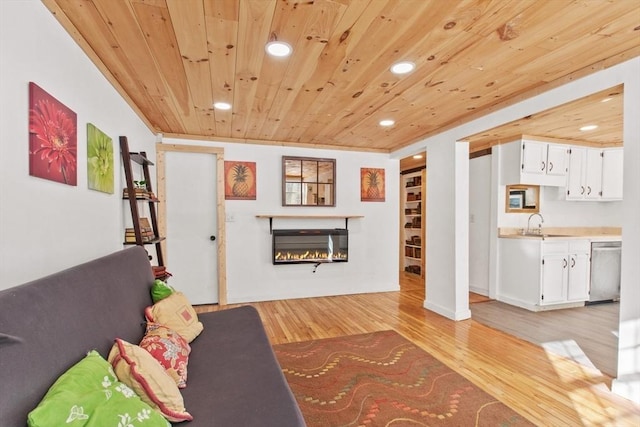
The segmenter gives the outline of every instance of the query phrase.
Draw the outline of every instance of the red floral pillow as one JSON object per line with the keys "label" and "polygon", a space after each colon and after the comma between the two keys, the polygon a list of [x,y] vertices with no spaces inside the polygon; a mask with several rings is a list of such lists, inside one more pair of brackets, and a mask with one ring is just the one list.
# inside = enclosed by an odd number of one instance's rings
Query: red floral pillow
{"label": "red floral pillow", "polygon": [[190,353],[191,349],[187,341],[179,334],[166,326],[156,323],[149,322],[144,336],[139,345],[150,353],[165,369],[170,376],[175,380],[178,387],[182,388],[186,387],[188,357]]}

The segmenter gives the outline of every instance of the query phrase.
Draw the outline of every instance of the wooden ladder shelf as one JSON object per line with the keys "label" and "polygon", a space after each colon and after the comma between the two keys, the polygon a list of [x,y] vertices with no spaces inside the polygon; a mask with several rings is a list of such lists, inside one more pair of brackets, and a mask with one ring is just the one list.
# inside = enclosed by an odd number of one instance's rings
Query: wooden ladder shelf
{"label": "wooden ladder shelf", "polygon": [[[133,226],[135,237],[135,241],[129,241],[125,238],[125,245],[135,244],[141,246],[153,244],[155,247],[158,267],[164,267],[164,261],[161,243],[165,238],[159,236],[156,209],[156,204],[158,201],[152,190],[151,177],[149,171],[149,166],[155,165],[146,156],[146,152],[130,152],[127,137],[121,135],[119,139],[126,181],[126,192],[123,192],[123,198],[128,199],[131,213]],[[154,235],[150,238],[143,233],[138,205],[140,201],[148,203],[149,214],[150,218],[150,225]],[[136,193],[136,188],[133,177],[132,162],[141,165],[145,182],[145,192],[142,194]]]}

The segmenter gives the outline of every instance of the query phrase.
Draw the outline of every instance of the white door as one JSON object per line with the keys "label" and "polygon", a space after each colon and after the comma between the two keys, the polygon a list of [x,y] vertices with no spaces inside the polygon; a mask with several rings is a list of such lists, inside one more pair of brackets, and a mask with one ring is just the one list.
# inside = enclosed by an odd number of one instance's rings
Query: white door
{"label": "white door", "polygon": [[165,157],[166,217],[166,241],[168,269],[172,274],[169,284],[186,295],[191,304],[210,304],[218,302],[217,242],[215,238],[217,231],[216,196],[216,156],[211,154],[184,152],[166,152]]}

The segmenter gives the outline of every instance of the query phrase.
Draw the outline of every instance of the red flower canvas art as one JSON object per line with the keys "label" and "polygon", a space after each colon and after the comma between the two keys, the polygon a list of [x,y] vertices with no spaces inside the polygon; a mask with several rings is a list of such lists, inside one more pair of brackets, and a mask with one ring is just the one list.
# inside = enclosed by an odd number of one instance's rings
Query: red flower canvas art
{"label": "red flower canvas art", "polygon": [[30,175],[70,185],[77,186],[77,114],[60,102],[34,83],[29,82],[29,171]]}

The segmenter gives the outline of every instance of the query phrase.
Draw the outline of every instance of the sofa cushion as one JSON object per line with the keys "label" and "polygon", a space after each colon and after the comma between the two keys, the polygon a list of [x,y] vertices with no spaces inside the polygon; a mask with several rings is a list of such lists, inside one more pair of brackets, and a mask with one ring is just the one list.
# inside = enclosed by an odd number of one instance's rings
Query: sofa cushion
{"label": "sofa cushion", "polygon": [[119,380],[132,388],[141,399],[152,407],[160,411],[164,417],[173,422],[189,421],[194,418],[185,410],[183,399],[174,380],[169,375],[160,364],[150,353],[138,346],[119,339],[116,339],[108,358]]}
{"label": "sofa cushion", "polygon": [[202,323],[198,320],[198,316],[186,297],[182,292],[176,291],[166,298],[145,309],[145,316],[148,322],[154,322],[164,325],[177,332],[189,342],[193,341],[202,331],[203,327]]}
{"label": "sofa cushion", "polygon": [[165,326],[157,323],[148,323],[145,335],[139,345],[150,353],[163,367],[167,372],[176,382],[179,388],[186,388],[188,358],[191,350],[190,346],[184,338],[176,332]]}
{"label": "sofa cushion", "polygon": [[109,363],[94,350],[60,376],[51,387],[37,407],[28,414],[28,423],[29,427],[49,427],[65,425],[95,427],[108,425],[147,426],[168,426],[169,424],[161,415],[144,402],[126,385],[118,381]]}
{"label": "sofa cushion", "polygon": [[201,313],[200,318],[205,328],[200,337],[190,344],[192,349],[189,360],[189,385],[181,391],[186,405],[194,417],[194,421],[185,427],[234,426],[255,426],[274,427],[304,426],[305,423],[276,358],[257,310],[251,306],[243,306],[207,313]]}

